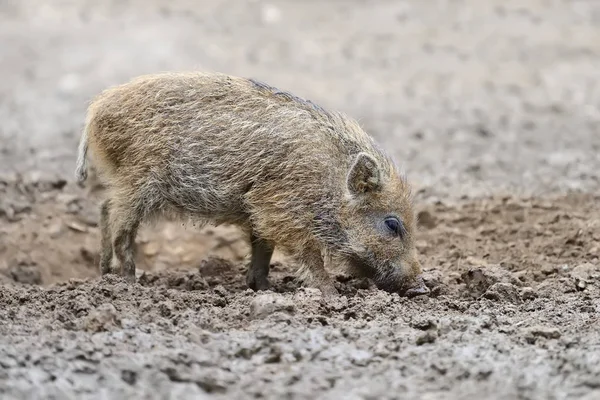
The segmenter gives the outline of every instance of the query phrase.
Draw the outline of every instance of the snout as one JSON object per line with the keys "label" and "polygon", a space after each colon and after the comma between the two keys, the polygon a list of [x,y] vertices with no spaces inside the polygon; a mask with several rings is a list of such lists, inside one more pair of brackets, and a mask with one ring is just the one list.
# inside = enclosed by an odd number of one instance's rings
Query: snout
{"label": "snout", "polygon": [[376,285],[381,289],[391,293],[397,293],[401,296],[409,297],[413,297],[421,295],[426,295],[430,293],[429,289],[425,284],[422,275],[418,275],[414,278],[410,279],[401,276],[397,276],[391,279],[390,279],[388,275],[387,279],[375,279]]}
{"label": "snout", "polygon": [[408,287],[402,294],[407,297],[414,297],[420,295],[426,295],[430,293],[429,288],[425,284],[422,275],[418,275],[414,281],[414,285]]}
{"label": "snout", "polygon": [[419,273],[415,276],[411,274],[407,274],[401,264],[394,263],[386,264],[379,264],[379,267],[372,267],[376,263],[366,262],[362,258],[354,257],[350,259],[350,264],[358,274],[371,278],[379,289],[392,293],[397,293],[401,296],[412,297],[429,294],[430,290],[425,284],[422,274],[420,272],[420,266],[418,266]]}

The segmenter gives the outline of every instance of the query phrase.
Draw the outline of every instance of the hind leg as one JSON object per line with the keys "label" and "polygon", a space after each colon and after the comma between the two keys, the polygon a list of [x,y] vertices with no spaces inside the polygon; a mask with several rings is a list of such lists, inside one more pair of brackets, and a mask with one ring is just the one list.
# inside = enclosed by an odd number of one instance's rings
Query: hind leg
{"label": "hind leg", "polygon": [[113,244],[114,252],[118,262],[121,275],[131,282],[135,282],[135,238],[142,218],[142,214],[137,206],[128,204],[117,206],[114,202],[111,206],[111,228],[113,235]]}
{"label": "hind leg", "polygon": [[102,276],[111,272],[111,265],[113,254],[112,237],[110,227],[110,200],[105,200],[102,204],[100,210],[100,219],[101,241],[100,264],[100,269]]}
{"label": "hind leg", "polygon": [[268,277],[271,257],[274,251],[274,247],[266,241],[252,233],[251,236],[251,245],[252,251],[251,256],[251,260],[246,279],[248,287],[256,291],[261,290],[267,290],[269,287]]}

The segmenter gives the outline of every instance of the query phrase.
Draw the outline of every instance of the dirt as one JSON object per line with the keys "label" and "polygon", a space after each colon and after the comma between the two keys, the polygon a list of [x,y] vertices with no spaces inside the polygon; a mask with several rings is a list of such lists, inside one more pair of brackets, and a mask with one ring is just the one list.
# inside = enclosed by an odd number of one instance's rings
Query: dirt
{"label": "dirt", "polygon": [[[109,398],[480,399],[600,399],[600,134],[600,40],[600,3],[585,1],[427,1],[267,2],[200,1],[0,1],[0,137],[0,398]],[[143,228],[137,240],[138,283],[130,285],[117,276],[98,276],[98,206],[103,190],[73,183],[75,152],[87,100],[103,88],[142,73],[193,68],[216,70],[260,79],[354,116],[397,157],[415,187],[419,219],[418,248],[431,294],[408,299],[377,290],[370,282],[333,270],[341,297],[329,300],[295,280],[293,262],[276,253],[272,267],[272,291],[255,293],[244,286],[248,246],[235,227],[193,227],[167,221]]]}

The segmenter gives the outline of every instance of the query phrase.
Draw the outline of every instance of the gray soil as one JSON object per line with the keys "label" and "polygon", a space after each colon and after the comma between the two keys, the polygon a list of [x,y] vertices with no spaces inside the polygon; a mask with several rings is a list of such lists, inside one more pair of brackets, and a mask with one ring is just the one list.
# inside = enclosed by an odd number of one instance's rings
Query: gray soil
{"label": "gray soil", "polygon": [[[68,1],[0,0],[0,333],[0,395],[1,399],[42,398],[67,399],[133,398],[448,399],[600,399],[600,32],[600,3],[593,1],[313,1],[194,1],[174,0]],[[354,117],[396,157],[416,188],[420,224],[418,246],[431,295],[408,299],[376,290],[370,282],[335,272],[341,298],[325,301],[317,290],[302,287],[294,277],[294,264],[277,253],[273,262],[272,291],[254,293],[244,287],[248,247],[235,227],[199,228],[167,222],[143,229],[137,240],[138,282],[132,286],[115,276],[98,277],[98,206],[102,188],[79,188],[72,180],[77,143],[88,100],[102,89],[143,73],[192,69],[213,70],[259,79]]]}

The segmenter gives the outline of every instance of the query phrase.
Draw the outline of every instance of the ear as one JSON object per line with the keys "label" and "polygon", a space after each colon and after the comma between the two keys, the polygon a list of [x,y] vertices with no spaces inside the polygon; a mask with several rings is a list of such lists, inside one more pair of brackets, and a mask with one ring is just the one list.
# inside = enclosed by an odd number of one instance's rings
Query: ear
{"label": "ear", "polygon": [[361,151],[357,156],[351,167],[347,177],[347,186],[351,194],[355,195],[376,190],[380,187],[381,181],[379,166],[373,157]]}

